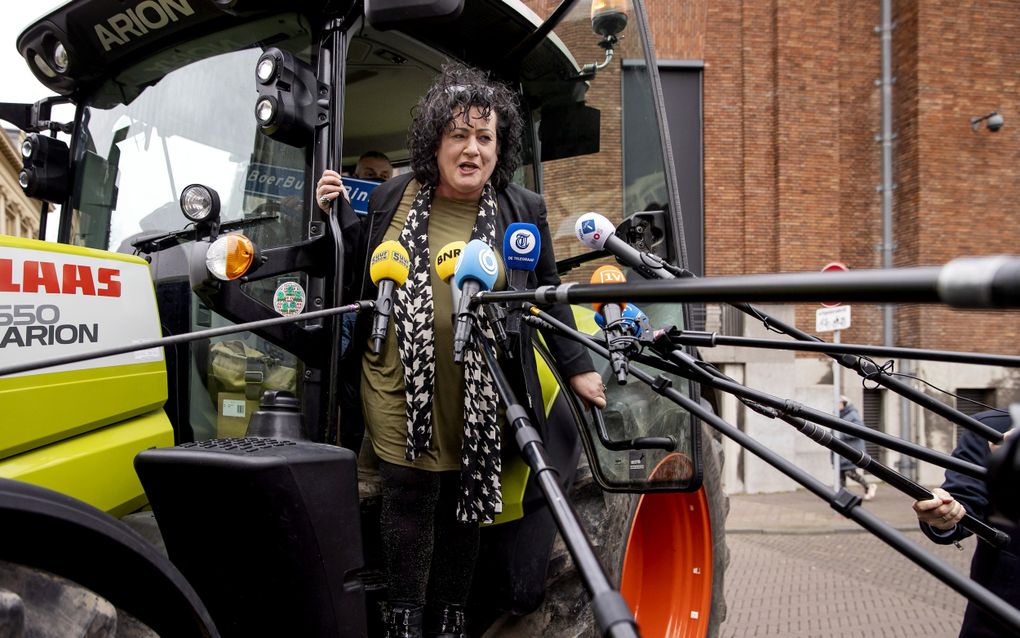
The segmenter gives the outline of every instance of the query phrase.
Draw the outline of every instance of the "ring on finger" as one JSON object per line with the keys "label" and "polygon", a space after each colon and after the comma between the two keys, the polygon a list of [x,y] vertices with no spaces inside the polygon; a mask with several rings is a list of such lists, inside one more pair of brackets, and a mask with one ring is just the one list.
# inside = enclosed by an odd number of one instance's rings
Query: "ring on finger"
{"label": "ring on finger", "polygon": [[329,195],[324,195],[319,198],[319,202],[322,204],[328,204],[330,200],[328,196]]}

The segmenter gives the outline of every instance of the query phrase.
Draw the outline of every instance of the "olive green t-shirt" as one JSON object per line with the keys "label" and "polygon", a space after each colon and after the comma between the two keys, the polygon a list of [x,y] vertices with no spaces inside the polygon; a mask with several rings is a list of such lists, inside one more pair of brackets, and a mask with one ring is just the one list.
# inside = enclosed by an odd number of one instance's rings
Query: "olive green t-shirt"
{"label": "olive green t-shirt", "polygon": [[[361,392],[363,412],[376,455],[390,463],[433,471],[456,470],[460,468],[463,436],[464,386],[463,368],[453,362],[453,308],[450,284],[441,280],[435,268],[434,257],[444,245],[456,241],[468,241],[477,215],[478,201],[462,201],[435,196],[427,225],[434,310],[435,382],[433,392],[432,425],[432,447],[412,463],[405,458],[407,432],[406,401],[403,366],[400,360],[394,321],[389,322],[387,336],[378,355],[367,349],[362,361]],[[383,240],[397,240],[403,228],[410,206],[420,187],[414,179],[408,184]],[[501,269],[500,282],[505,280]],[[497,289],[506,286],[497,282]]]}

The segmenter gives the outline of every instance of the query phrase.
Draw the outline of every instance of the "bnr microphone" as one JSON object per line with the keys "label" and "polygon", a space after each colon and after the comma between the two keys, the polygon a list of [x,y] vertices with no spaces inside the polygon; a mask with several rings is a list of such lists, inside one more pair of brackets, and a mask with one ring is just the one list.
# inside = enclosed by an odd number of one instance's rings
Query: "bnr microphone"
{"label": "bnr microphone", "polygon": [[372,280],[378,287],[378,291],[373,319],[371,336],[373,353],[378,354],[387,332],[389,318],[392,308],[392,297],[394,288],[403,285],[407,278],[410,267],[410,260],[406,250],[398,241],[390,240],[380,244],[372,254],[370,262],[370,275]]}
{"label": "bnr microphone", "polygon": [[673,279],[677,277],[664,267],[662,259],[655,255],[638,251],[625,241],[615,235],[615,226],[605,217],[597,213],[590,212],[580,216],[575,224],[575,232],[578,239],[587,246],[595,250],[606,250],[618,258],[621,262],[638,270],[644,275],[650,278],[667,279]]}
{"label": "bnr microphone", "polygon": [[459,364],[463,362],[464,351],[473,327],[475,316],[470,307],[470,299],[479,291],[490,290],[497,280],[499,269],[499,264],[495,253],[489,245],[477,238],[467,243],[458,259],[453,277],[454,287],[459,288],[461,293],[456,305],[454,336],[454,361]]}
{"label": "bnr microphone", "polygon": [[[466,245],[465,241],[455,241],[447,244],[442,247],[436,256],[434,264],[438,275],[444,283],[450,284],[461,252]],[[459,301],[460,293],[459,289],[451,285],[453,298],[453,308],[456,309]]]}
{"label": "bnr microphone", "polygon": [[[628,371],[627,357],[625,353],[630,335],[626,334],[621,322],[623,309],[627,304],[622,305],[615,303],[593,303],[596,314],[601,314],[604,322],[604,330],[611,363],[619,384],[626,384]],[[595,270],[590,280],[590,284],[619,284],[627,282],[624,274],[617,266],[605,265]]]}

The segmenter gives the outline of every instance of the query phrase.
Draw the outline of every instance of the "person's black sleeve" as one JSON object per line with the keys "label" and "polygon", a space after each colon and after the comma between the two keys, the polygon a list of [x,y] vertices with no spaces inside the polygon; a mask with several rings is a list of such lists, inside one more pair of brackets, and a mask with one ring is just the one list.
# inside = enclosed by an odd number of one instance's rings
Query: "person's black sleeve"
{"label": "person's black sleeve", "polygon": [[[986,487],[983,481],[948,469],[942,488],[946,491],[963,506],[967,513],[981,520],[985,518],[989,502]],[[960,436],[958,445],[952,453],[952,457],[986,467],[990,454],[988,442],[976,434],[966,430]],[[920,523],[921,530],[932,541],[939,544],[949,544],[968,537],[972,533],[957,525],[954,529],[943,532],[924,523]]]}
{"label": "person's black sleeve", "polygon": [[[542,331],[546,344],[557,363],[557,367],[566,379],[581,373],[593,371],[595,369],[590,356],[585,347],[571,339],[559,335],[554,331]],[[557,270],[552,238],[549,229],[544,198],[541,198],[535,223],[539,230],[541,242],[541,250],[535,272],[538,286],[561,284]],[[572,328],[576,327],[570,306],[566,304],[548,304],[538,306],[560,321]]]}

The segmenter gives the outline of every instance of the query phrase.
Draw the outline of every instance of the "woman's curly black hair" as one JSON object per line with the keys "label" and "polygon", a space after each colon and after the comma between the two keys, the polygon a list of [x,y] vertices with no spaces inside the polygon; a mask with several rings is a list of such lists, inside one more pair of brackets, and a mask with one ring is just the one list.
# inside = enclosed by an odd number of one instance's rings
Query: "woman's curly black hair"
{"label": "woman's curly black hair", "polygon": [[444,133],[453,121],[454,115],[472,107],[478,108],[484,118],[494,111],[497,117],[497,162],[490,180],[496,190],[502,190],[509,184],[521,160],[523,120],[519,112],[519,102],[514,92],[501,82],[489,78],[487,74],[475,68],[458,63],[447,63],[442,69],[433,84],[415,106],[407,141],[413,173],[420,184],[437,185],[439,180],[439,170],[436,155]]}

